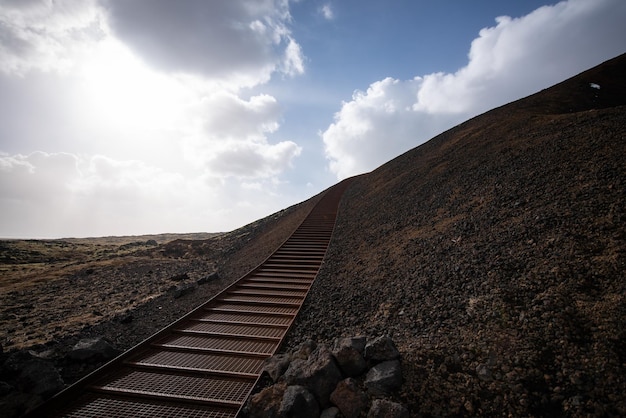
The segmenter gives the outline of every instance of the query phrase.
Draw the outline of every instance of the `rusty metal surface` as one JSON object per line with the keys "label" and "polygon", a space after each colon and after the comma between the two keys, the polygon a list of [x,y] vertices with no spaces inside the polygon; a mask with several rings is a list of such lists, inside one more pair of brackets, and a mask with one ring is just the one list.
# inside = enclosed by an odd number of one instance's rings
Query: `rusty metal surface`
{"label": "rusty metal surface", "polygon": [[276,352],[294,321],[320,267],[329,244],[333,230],[339,201],[350,181],[345,181],[329,189],[291,237],[262,264],[203,305],[56,396],[27,416],[85,417],[235,417],[252,390],[260,374],[264,360]]}

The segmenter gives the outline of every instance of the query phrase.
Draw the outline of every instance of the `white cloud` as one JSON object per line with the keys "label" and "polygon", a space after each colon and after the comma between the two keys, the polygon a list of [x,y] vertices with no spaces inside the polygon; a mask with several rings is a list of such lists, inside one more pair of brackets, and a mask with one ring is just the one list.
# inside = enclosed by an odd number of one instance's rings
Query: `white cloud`
{"label": "white cloud", "polygon": [[69,71],[73,65],[76,57],[83,53],[91,44],[101,39],[104,34],[100,25],[101,14],[95,4],[95,0],[61,0],[53,2],[41,0],[33,0],[26,2],[11,1],[0,4],[0,72],[23,75],[34,68],[46,71]]}
{"label": "white cloud", "polygon": [[291,18],[287,0],[216,0],[208,2],[203,0],[184,0],[173,2],[169,0],[105,0],[104,2],[112,32],[153,66],[164,71],[190,73],[240,86],[253,86],[267,81],[273,72],[285,69],[289,72],[293,69],[293,63],[301,60],[300,51],[290,33],[288,26]]}
{"label": "white cloud", "polygon": [[618,0],[569,0],[550,6],[544,6],[521,18],[498,17],[496,26],[483,29],[471,45],[468,64],[455,73],[435,73],[405,81],[389,78],[372,84],[366,92],[356,91],[351,101],[343,103],[341,110],[335,114],[335,121],[322,134],[330,169],[340,178],[370,170],[399,154],[422,143],[437,134],[468,118],[551,85],[623,52],[625,48],[622,40],[626,38],[626,2]]}
{"label": "white cloud", "polygon": [[0,95],[0,107],[12,109],[10,115],[20,119],[0,124],[0,235],[45,237],[152,233],[162,231],[219,231],[235,228],[293,203],[296,198],[278,190],[285,184],[279,179],[303,149],[291,140],[269,140],[280,128],[282,110],[274,96],[258,93],[250,96],[246,89],[267,81],[274,74],[293,76],[304,73],[304,58],[300,47],[289,31],[290,18],[287,0],[197,1],[38,0],[14,1],[0,3],[0,86],[10,87]]}
{"label": "white cloud", "polygon": [[301,148],[291,141],[285,141],[274,145],[270,145],[264,142],[260,143],[246,142],[238,144],[221,144],[213,150],[214,154],[205,161],[209,172],[223,177],[252,178],[263,178],[275,176],[282,172],[291,165],[292,159],[300,154]]}
{"label": "white cloud", "polygon": [[287,0],[217,0],[209,2],[202,0],[182,0],[174,2],[167,0],[61,0],[57,1],[31,0],[27,2],[7,1],[0,4],[0,72],[23,75],[32,70],[68,72],[84,54],[89,54],[96,44],[113,36],[122,42],[147,63],[162,72],[193,74],[235,89],[254,86],[268,81],[274,72],[283,72],[289,75],[301,74],[304,70],[302,50],[291,34],[289,27],[291,19]]}
{"label": "white cloud", "polygon": [[422,82],[418,79],[402,82],[391,77],[371,84],[366,92],[355,92],[351,101],[343,104],[341,111],[334,116],[336,120],[322,135],[325,145],[327,156],[330,160],[330,170],[340,178],[344,178],[356,173],[362,173],[397,155],[398,149],[407,149],[413,146],[413,134],[426,128],[430,130],[438,128],[429,125],[435,121],[427,117],[418,115],[411,109]]}
{"label": "white cloud", "polygon": [[59,203],[59,197],[64,195],[71,181],[78,175],[77,160],[76,156],[65,153],[49,154],[40,152],[36,152],[26,156],[19,154],[11,156],[6,154],[0,154],[0,195],[4,201],[17,201],[28,199],[38,204]]}
{"label": "white cloud", "polygon": [[302,50],[300,46],[294,39],[290,38],[287,47],[285,51],[285,55],[283,63],[283,72],[288,75],[293,76],[300,75],[305,72],[305,68]]}
{"label": "white cloud", "polygon": [[32,237],[53,238],[72,236],[124,235],[169,232],[228,231],[282,208],[291,202],[289,197],[280,194],[273,179],[263,179],[248,183],[226,178],[216,182],[204,175],[190,176],[149,165],[141,161],[129,160],[122,161],[99,155],[90,157],[61,153],[46,153],[38,152],[28,155],[0,155],[0,228],[3,237]]}
{"label": "white cloud", "polygon": [[330,20],[334,20],[335,16],[334,12],[330,3],[326,3],[320,8],[320,12],[325,19]]}
{"label": "white cloud", "polygon": [[208,135],[218,138],[246,138],[250,137],[257,138],[268,132],[274,132],[278,127],[277,120],[280,114],[278,103],[274,97],[267,95],[258,95],[252,97],[247,101],[231,93],[219,92],[210,96],[203,98],[202,102],[204,114],[205,128]]}
{"label": "white cloud", "polygon": [[212,176],[223,178],[229,177],[246,178],[265,178],[275,176],[291,166],[294,158],[300,154],[302,148],[290,140],[272,144],[268,143],[267,134],[274,132],[279,128],[280,109],[275,98],[268,95],[257,95],[245,100],[234,94],[222,91],[205,97],[198,103],[196,123],[200,125],[185,141],[185,154],[187,159]]}

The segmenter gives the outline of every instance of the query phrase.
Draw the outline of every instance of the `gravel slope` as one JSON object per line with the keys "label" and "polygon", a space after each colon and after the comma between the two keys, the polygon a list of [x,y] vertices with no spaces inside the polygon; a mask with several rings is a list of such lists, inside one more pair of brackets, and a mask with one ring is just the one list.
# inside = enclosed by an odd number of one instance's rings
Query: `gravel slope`
{"label": "gravel slope", "polygon": [[[327,261],[311,293],[288,345],[292,347],[307,338],[326,342],[337,336],[390,334],[398,344],[404,360],[405,384],[398,399],[410,406],[414,416],[486,415],[491,416],[626,416],[626,241],[626,118],[625,57],[619,59],[538,94],[472,119],[360,178],[346,194]],[[599,91],[588,86],[593,82],[603,86]]]}

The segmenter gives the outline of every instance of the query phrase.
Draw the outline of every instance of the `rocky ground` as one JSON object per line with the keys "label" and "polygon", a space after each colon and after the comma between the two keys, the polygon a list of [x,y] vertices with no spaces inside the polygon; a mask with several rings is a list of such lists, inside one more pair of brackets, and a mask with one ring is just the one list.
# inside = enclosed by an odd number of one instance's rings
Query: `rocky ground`
{"label": "rocky ground", "polygon": [[[331,346],[337,337],[390,335],[400,351],[404,382],[393,398],[410,409],[411,416],[626,416],[626,169],[626,59],[621,57],[559,85],[466,122],[372,172],[356,179],[344,197],[328,256],[284,348],[291,352],[309,339]],[[291,232],[312,206],[313,200],[232,234],[218,246],[214,240],[174,242],[145,252],[154,256],[142,266],[129,263],[128,275],[163,292],[129,310],[101,311],[102,319],[72,332],[54,331],[48,344],[29,347],[34,353],[49,357],[67,384],[96,365],[70,363],[66,353],[82,337],[103,336],[119,349],[126,349],[195,306],[263,260]],[[55,292],[73,292],[80,280],[101,284],[114,282],[127,270],[112,265],[109,276],[98,272],[63,278],[67,283]],[[180,283],[193,283],[216,269],[220,278],[198,286],[184,296],[173,298]],[[0,379],[15,387],[16,374],[6,375]],[[138,301],[153,294],[151,290],[132,296]],[[5,347],[4,362],[16,355]],[[186,273],[188,277],[175,283],[172,277]],[[3,329],[3,341],[13,338]],[[11,389],[0,384],[0,392]]]}
{"label": "rocky ground", "polygon": [[[405,382],[399,399],[417,416],[626,416],[626,155],[625,58],[533,96],[475,118],[355,181],[345,196],[327,258],[287,345],[293,347],[307,339],[330,343],[333,338],[349,335],[391,335],[402,353]],[[599,93],[588,85],[595,80],[603,86]]]}
{"label": "rocky ground", "polygon": [[[157,244],[140,241],[129,248],[127,244],[97,242],[110,249],[102,258],[100,254],[83,259],[84,248],[69,252],[53,251],[53,257],[47,260],[48,268],[37,264],[41,251],[33,251],[33,242],[26,243],[30,253],[14,249],[24,247],[23,243],[5,242],[0,250],[1,266],[5,271],[0,294],[0,406],[6,417],[20,416],[27,409],[66,385],[74,382],[106,362],[108,353],[107,348],[97,347],[101,352],[87,356],[74,352],[74,347],[82,341],[99,338],[118,351],[130,348],[206,301],[266,259],[297,227],[318,199],[314,198],[232,232],[201,240],[176,240]],[[95,245],[88,240],[63,240],[68,251],[73,245]],[[35,247],[50,247],[50,243],[38,242]],[[5,272],[14,270],[21,274],[16,276]]]}

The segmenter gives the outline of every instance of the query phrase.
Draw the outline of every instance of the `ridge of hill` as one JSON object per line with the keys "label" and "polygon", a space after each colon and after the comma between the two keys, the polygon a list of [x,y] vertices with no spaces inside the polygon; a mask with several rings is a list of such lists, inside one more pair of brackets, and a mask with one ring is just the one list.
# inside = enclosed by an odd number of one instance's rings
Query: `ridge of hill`
{"label": "ridge of hill", "polygon": [[622,55],[543,91],[468,120],[356,180],[344,197],[328,256],[287,345],[293,347],[307,339],[329,342],[337,336],[389,334],[398,344],[404,361],[405,383],[398,397],[418,416],[478,415],[483,416],[626,416],[626,404],[626,130],[626,55]]}

